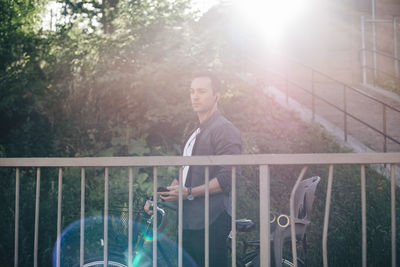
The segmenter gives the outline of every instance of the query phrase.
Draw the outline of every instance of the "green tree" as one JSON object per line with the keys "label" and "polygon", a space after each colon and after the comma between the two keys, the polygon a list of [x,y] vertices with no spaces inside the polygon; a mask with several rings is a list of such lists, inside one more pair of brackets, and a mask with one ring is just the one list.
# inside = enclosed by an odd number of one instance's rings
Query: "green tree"
{"label": "green tree", "polygon": [[35,156],[52,154],[51,129],[48,120],[43,113],[43,98],[46,93],[46,79],[41,67],[41,61],[48,48],[48,41],[40,36],[42,32],[35,27],[42,4],[37,1],[25,1],[21,2],[1,0],[0,5],[0,90],[1,94],[0,101],[0,144],[2,156]]}

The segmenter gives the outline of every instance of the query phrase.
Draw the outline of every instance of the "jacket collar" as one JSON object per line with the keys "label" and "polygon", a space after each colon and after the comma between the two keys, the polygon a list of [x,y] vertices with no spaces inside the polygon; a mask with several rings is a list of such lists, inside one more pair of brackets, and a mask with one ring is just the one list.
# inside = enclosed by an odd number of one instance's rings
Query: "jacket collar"
{"label": "jacket collar", "polygon": [[216,110],[213,114],[206,119],[206,120],[199,124],[199,127],[201,130],[207,127],[213,123],[219,116],[221,116],[220,112],[218,111],[220,110]]}

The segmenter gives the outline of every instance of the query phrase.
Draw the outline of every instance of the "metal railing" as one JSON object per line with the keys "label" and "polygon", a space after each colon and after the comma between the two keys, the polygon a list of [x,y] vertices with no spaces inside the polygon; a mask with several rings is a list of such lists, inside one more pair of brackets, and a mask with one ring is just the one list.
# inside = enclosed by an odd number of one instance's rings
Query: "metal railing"
{"label": "metal railing", "polygon": [[363,83],[366,84],[368,83],[367,74],[366,76],[367,70],[375,71],[373,72],[377,74],[372,78],[373,85],[376,86],[377,84],[378,74],[382,74],[388,77],[393,81],[397,83],[400,83],[400,79],[398,71],[398,64],[400,61],[399,59],[392,56],[386,53],[377,50],[365,49],[360,49],[359,52],[361,54],[366,58],[365,51],[374,55],[378,55],[392,60],[395,62],[395,72],[394,74],[380,69],[376,67],[376,68],[372,66],[372,67],[367,65],[366,60],[362,60],[361,65],[363,76]]}
{"label": "metal railing", "polygon": [[[394,69],[395,75],[389,75],[398,79],[399,75],[399,69],[398,46],[398,41],[397,43],[398,36],[397,32],[398,28],[397,16],[395,16],[391,19],[376,19],[374,15],[371,19],[367,19],[363,16],[361,16],[361,51],[361,56],[362,80],[365,85],[367,82],[367,69],[373,70],[374,74],[374,83],[376,79],[378,72],[388,74],[378,68],[377,59],[377,54],[393,60],[394,65]],[[379,24],[392,24],[393,29],[393,57],[385,53],[381,52],[377,50],[376,26],[377,22]],[[370,24],[368,23],[372,24],[372,49],[370,50],[366,49],[366,24]],[[367,60],[366,53],[364,53],[368,51],[372,52],[372,61],[373,67],[368,67],[366,63]]]}
{"label": "metal railing", "polygon": [[[392,59],[394,61],[400,62],[400,59],[392,56],[392,55],[389,54],[379,50],[368,49],[366,48],[362,48],[359,50],[359,54],[360,53],[364,53],[362,52],[365,51],[371,53],[375,53],[382,56],[386,58]],[[360,59],[361,58],[360,54],[359,55]]]}
{"label": "metal railing", "polygon": [[[315,115],[315,100],[318,99],[339,111],[343,113],[343,123],[344,127],[343,131],[344,135],[344,140],[347,141],[348,131],[347,117],[351,118],[364,125],[375,132],[383,136],[383,151],[387,152],[387,141],[388,139],[395,143],[400,145],[400,140],[398,140],[394,137],[387,134],[387,116],[386,114],[388,109],[395,112],[400,116],[400,110],[362,91],[334,78],[327,74],[317,70],[315,68],[294,60],[287,60],[284,74],[278,72],[267,68],[268,72],[282,78],[285,82],[286,103],[289,103],[289,85],[293,85],[298,88],[311,95],[311,100],[312,118],[314,121]],[[353,114],[352,114],[347,110],[348,102],[346,95],[347,95],[347,89],[369,99],[382,106],[382,130],[376,128],[369,123]],[[333,103],[329,100],[315,93],[315,74],[318,74],[340,85],[343,89],[343,108],[340,107]],[[305,68],[311,71],[311,90],[304,87],[289,78],[289,64],[296,64]]]}
{"label": "metal railing", "polygon": [[[18,250],[18,233],[20,218],[19,208],[20,204],[20,168],[29,167],[36,167],[36,185],[34,237],[34,266],[38,265],[39,214],[41,167],[58,168],[57,240],[56,267],[60,266],[60,235],[61,231],[63,179],[63,168],[81,167],[81,199],[80,240],[80,263],[82,267],[84,260],[84,248],[85,233],[84,229],[85,217],[85,167],[104,167],[104,216],[108,215],[109,204],[108,199],[109,167],[129,168],[129,243],[132,243],[132,207],[133,181],[132,168],[149,166],[153,167],[153,194],[156,195],[158,179],[157,168],[164,166],[205,166],[206,193],[205,198],[205,214],[208,214],[209,206],[209,198],[208,183],[209,177],[208,166],[219,166],[223,165],[232,166],[232,184],[236,183],[235,166],[259,166],[260,202],[260,254],[261,266],[270,266],[271,259],[270,254],[270,165],[329,165],[329,171],[322,244],[324,266],[328,266],[328,257],[327,244],[333,174],[334,165],[345,164],[361,165],[360,174],[361,178],[362,234],[362,266],[366,266],[367,260],[366,201],[365,165],[372,164],[390,164],[391,197],[392,267],[396,267],[396,224],[395,193],[395,165],[400,163],[400,153],[369,153],[363,154],[340,153],[336,154],[285,154],[273,155],[269,154],[255,155],[198,156],[188,157],[114,157],[92,158],[0,158],[0,167],[10,167],[15,168],[15,235],[14,266],[18,266],[19,259]],[[182,167],[179,167],[179,176],[178,251],[178,266],[182,267],[182,203]],[[232,266],[236,267],[236,231],[235,227],[237,191],[233,185],[231,194],[232,198]],[[303,168],[292,191],[290,199],[290,223],[292,237],[295,233],[294,216],[294,194],[296,187],[302,179],[307,167]],[[108,261],[108,226],[105,219],[103,236],[104,240],[104,261]],[[205,259],[209,257],[208,250],[209,216],[205,217]],[[297,266],[296,238],[292,238],[292,251],[294,266]],[[157,244],[153,241],[153,266],[157,266]],[[132,259],[132,246],[129,245],[128,252],[129,263]],[[157,225],[157,216],[154,216],[154,225]],[[155,237],[157,230],[154,226],[153,231]]]}

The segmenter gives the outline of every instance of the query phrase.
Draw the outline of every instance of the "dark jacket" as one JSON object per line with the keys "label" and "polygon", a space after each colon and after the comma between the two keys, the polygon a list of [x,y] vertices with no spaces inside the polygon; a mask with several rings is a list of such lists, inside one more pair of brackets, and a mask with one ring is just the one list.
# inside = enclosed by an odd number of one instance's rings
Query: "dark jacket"
{"label": "dark jacket", "polygon": [[[207,155],[232,155],[241,153],[241,139],[239,130],[230,122],[217,111],[200,124],[200,133],[197,135],[195,144],[192,152],[192,156]],[[209,208],[209,221],[210,225],[224,210],[231,216],[231,208],[229,195],[231,191],[231,182],[232,166],[209,166],[209,181],[216,177],[223,192],[216,194],[210,195]],[[183,207],[183,229],[204,229],[204,219],[205,197],[197,197],[193,200],[184,200]],[[205,178],[205,166],[191,166],[189,169],[185,186],[195,187],[204,184]],[[236,167],[237,186],[240,180],[240,167]]]}

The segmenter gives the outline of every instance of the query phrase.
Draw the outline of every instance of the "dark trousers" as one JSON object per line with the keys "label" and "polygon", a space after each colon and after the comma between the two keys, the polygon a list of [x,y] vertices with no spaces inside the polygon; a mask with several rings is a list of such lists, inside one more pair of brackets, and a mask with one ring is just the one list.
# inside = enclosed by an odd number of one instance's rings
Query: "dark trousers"
{"label": "dark trousers", "polygon": [[[231,229],[231,218],[225,211],[209,226],[209,267],[227,267],[227,238]],[[199,230],[183,230],[183,252],[188,254],[183,257],[183,266],[188,267],[196,266],[203,267],[205,262],[205,255],[204,248],[205,244],[204,235],[204,229]]]}

